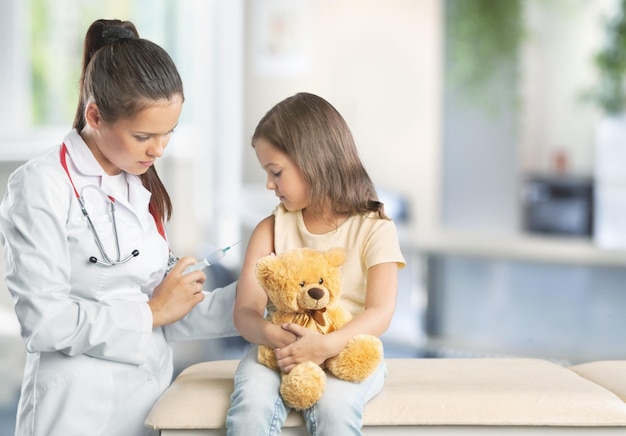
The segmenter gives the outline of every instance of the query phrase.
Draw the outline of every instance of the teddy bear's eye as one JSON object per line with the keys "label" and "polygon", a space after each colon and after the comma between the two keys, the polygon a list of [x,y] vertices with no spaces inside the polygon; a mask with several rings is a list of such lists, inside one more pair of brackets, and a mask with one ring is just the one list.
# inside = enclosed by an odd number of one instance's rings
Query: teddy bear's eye
{"label": "teddy bear's eye", "polygon": [[318,282],[319,285],[323,284],[324,280],[323,278],[320,278]]}
{"label": "teddy bear's eye", "polygon": [[305,285],[305,281],[303,281],[299,283],[300,287],[304,287]]}

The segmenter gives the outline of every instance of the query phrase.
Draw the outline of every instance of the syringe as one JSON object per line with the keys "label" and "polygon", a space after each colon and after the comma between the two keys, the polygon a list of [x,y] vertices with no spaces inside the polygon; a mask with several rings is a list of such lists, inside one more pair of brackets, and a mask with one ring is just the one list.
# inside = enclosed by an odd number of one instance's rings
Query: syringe
{"label": "syringe", "polygon": [[214,264],[215,263],[225,256],[228,251],[240,241],[224,248],[215,251],[205,258],[199,261],[195,264],[188,266],[183,272],[183,274],[187,274],[204,268]]}

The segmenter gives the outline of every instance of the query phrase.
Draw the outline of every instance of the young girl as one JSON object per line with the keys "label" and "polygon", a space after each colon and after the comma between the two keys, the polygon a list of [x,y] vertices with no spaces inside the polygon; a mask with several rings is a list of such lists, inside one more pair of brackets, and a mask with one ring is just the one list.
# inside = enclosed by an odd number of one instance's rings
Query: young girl
{"label": "young girl", "polygon": [[138,37],[134,24],[117,20],[96,20],[86,32],[80,97],[73,128],[60,144],[23,165],[11,175],[0,211],[0,229],[5,251],[6,284],[11,293],[27,351],[22,389],[17,413],[16,434],[26,436],[109,435],[139,436],[150,433],[143,424],[152,406],[171,381],[174,361],[167,340],[186,337],[205,338],[237,335],[231,319],[235,287],[207,294],[201,291],[206,277],[201,270],[184,275],[183,270],[195,261],[188,256],[180,260],[166,276],[169,258],[174,264],[163,227],[171,212],[171,201],[154,168],[155,161],[161,157],[178,122],[184,99],[182,81],[171,58],[160,46]]}
{"label": "young girl", "polygon": [[[380,336],[388,327],[395,309],[398,268],[404,266],[394,223],[387,218],[370,179],[361,163],[350,131],[343,118],[330,103],[315,95],[299,93],[277,104],[260,121],[253,135],[252,143],[261,166],[267,173],[267,189],[273,190],[280,201],[273,214],[259,223],[251,236],[238,285],[234,317],[239,332],[251,343],[267,345],[274,348],[280,368],[287,373],[301,361],[311,360],[319,364],[339,353],[353,336],[364,332]],[[284,326],[274,325],[264,318],[271,303],[255,278],[255,264],[259,258],[272,252],[278,254],[297,247],[307,247],[322,250],[337,246],[345,248],[348,255],[342,268],[343,284],[341,301],[354,315],[353,320],[343,328],[325,336],[294,324]],[[280,375],[257,362],[257,347],[253,346],[238,366],[231,406],[227,418],[228,435],[266,435],[279,434],[289,412],[279,395]],[[383,362],[374,375],[362,383],[349,383],[329,376],[325,392],[317,404],[303,413],[308,431],[313,435],[345,436],[361,434],[363,406],[382,389],[387,368]]]}

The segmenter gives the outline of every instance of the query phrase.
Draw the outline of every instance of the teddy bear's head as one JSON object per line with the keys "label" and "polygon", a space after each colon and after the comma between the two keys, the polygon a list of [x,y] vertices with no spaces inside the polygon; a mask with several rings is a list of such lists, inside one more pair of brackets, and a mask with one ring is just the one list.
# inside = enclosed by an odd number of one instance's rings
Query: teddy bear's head
{"label": "teddy bear's head", "polygon": [[345,251],[341,248],[334,248],[323,251],[306,248],[299,248],[284,252],[279,255],[268,255],[258,260],[256,267],[256,273],[259,283],[266,291],[269,298],[279,311],[290,313],[301,313],[313,310],[319,310],[334,304],[339,297],[341,289],[341,276],[340,267],[345,259]]}

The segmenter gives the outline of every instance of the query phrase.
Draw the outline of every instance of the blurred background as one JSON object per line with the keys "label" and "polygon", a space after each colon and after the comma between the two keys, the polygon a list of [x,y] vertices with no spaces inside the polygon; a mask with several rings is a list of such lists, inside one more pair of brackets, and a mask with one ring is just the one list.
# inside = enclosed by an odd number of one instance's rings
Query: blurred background
{"label": "blurred background", "polygon": [[[167,230],[175,253],[199,257],[241,240],[209,274],[212,287],[236,280],[248,237],[255,224],[274,209],[276,198],[264,188],[264,175],[249,144],[256,123],[275,103],[301,90],[319,94],[336,106],[351,127],[364,162],[398,228],[408,265],[401,273],[396,318],[384,338],[388,357],[530,356],[546,358],[566,365],[592,360],[626,358],[626,152],[626,120],[621,110],[626,31],[621,0],[112,0],[0,0],[0,194],[10,173],[26,160],[59,143],[70,129],[75,108],[83,37],[88,25],[97,18],[132,19],[142,36],[165,47],[177,63],[185,84],[186,99],[180,124],[157,168],[174,201],[174,214]],[[2,282],[0,292],[0,436],[11,435],[25,352],[9,294]],[[175,344],[177,372],[198,361],[240,357],[248,345],[239,338],[220,341],[193,341]]]}

